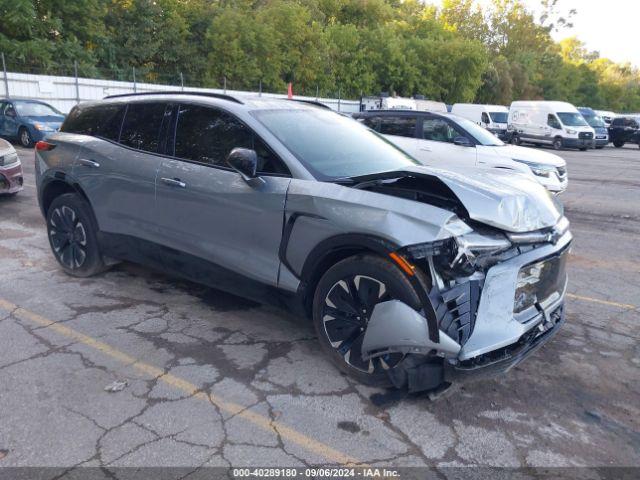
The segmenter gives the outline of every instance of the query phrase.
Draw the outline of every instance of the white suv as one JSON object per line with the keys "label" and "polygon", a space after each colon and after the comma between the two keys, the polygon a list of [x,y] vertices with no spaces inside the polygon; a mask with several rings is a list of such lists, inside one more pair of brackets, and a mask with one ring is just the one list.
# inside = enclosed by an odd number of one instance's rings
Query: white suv
{"label": "white suv", "polygon": [[381,134],[425,165],[446,169],[458,170],[470,167],[483,167],[507,169],[531,176],[553,193],[560,193],[566,190],[568,183],[566,161],[553,153],[512,145],[507,145],[485,129],[468,120],[451,114],[409,111],[369,111],[354,114],[354,118]]}

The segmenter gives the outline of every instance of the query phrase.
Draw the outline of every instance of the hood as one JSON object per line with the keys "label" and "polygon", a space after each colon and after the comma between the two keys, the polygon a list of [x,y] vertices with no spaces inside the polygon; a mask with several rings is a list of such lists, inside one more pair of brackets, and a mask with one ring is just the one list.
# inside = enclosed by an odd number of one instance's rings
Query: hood
{"label": "hood", "polygon": [[564,159],[552,153],[536,149],[512,145],[504,145],[506,146],[492,147],[484,147],[489,148],[498,156],[514,160],[522,160],[527,162],[544,164],[556,167],[565,167],[566,163]]}
{"label": "hood", "polygon": [[480,168],[449,169],[443,170],[430,167],[417,166],[406,169],[417,175],[434,176],[440,179],[455,194],[466,209],[471,219],[509,232],[527,232],[554,226],[563,217],[552,197],[543,186],[529,177],[505,170]]}

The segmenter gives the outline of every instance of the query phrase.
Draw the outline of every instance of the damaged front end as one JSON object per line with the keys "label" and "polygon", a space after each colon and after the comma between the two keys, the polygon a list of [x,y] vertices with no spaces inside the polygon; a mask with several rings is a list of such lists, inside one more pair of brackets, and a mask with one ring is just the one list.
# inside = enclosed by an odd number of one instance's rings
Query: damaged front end
{"label": "damaged front end", "polygon": [[563,216],[554,226],[530,232],[508,232],[467,220],[473,230],[434,242],[403,247],[396,252],[430,281],[415,282],[414,287],[421,288],[423,309],[417,312],[402,302],[395,300],[378,304],[371,315],[362,344],[363,360],[401,353],[403,359],[387,371],[395,386],[414,392],[439,389],[460,380],[508,371],[554,335],[564,320],[564,298],[567,280],[565,265],[572,237],[567,219]]}

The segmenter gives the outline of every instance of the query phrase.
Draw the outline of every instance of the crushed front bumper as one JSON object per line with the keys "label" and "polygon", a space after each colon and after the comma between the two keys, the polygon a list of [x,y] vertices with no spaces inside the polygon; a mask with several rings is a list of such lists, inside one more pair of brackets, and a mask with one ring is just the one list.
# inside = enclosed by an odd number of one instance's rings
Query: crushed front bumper
{"label": "crushed front bumper", "polygon": [[0,194],[10,194],[15,193],[23,189],[23,171],[20,161],[7,166],[0,166]]}
{"label": "crushed front bumper", "polygon": [[[440,341],[430,341],[427,331],[425,318],[400,301],[387,302],[377,305],[370,319],[363,342],[363,357],[382,356],[391,353],[404,353],[405,359],[389,371],[390,378],[397,387],[407,386],[410,391],[424,391],[463,380],[486,377],[507,371],[522,361],[555,335],[564,322],[564,304],[567,281],[565,266],[573,236],[567,228],[555,241],[535,246],[523,247],[521,252],[490,267],[485,274],[479,300],[467,302],[469,294],[463,294],[465,302],[454,305],[456,316],[467,311],[474,317],[471,333],[466,342],[448,328],[445,321],[439,321]],[[432,306],[437,313],[452,308],[450,299],[436,304]],[[516,303],[516,293],[529,295],[530,301]],[[435,297],[429,295],[433,303]]]}
{"label": "crushed front bumper", "polygon": [[450,362],[444,362],[444,381],[451,383],[457,383],[485,378],[505,373],[523,361],[556,335],[565,321],[565,305],[560,305],[550,316],[549,321],[529,333],[514,344],[487,353],[466,361],[456,363]]}

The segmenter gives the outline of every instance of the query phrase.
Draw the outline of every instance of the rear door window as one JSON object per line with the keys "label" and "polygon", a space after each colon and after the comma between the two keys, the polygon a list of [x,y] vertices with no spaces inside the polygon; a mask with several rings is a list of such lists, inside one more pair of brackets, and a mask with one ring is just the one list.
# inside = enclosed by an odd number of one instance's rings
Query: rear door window
{"label": "rear door window", "polygon": [[113,104],[92,105],[84,107],[75,107],[66,118],[61,130],[65,132],[88,135],[99,137],[114,141],[118,141],[126,104]]}
{"label": "rear door window", "polygon": [[381,116],[379,123],[379,133],[389,135],[393,135],[412,138],[415,138],[417,118],[414,116]]}
{"label": "rear door window", "polygon": [[178,112],[175,137],[175,156],[179,158],[217,166],[227,167],[226,158],[232,149],[238,147],[253,149],[258,154],[258,172],[265,174],[289,174],[287,167],[257,135],[241,121],[229,113],[216,109],[199,105],[180,105]]}
{"label": "rear door window", "polygon": [[161,128],[165,114],[165,110],[169,107],[163,102],[136,103],[128,104],[120,138],[120,143],[129,147],[154,153],[159,150]]}

